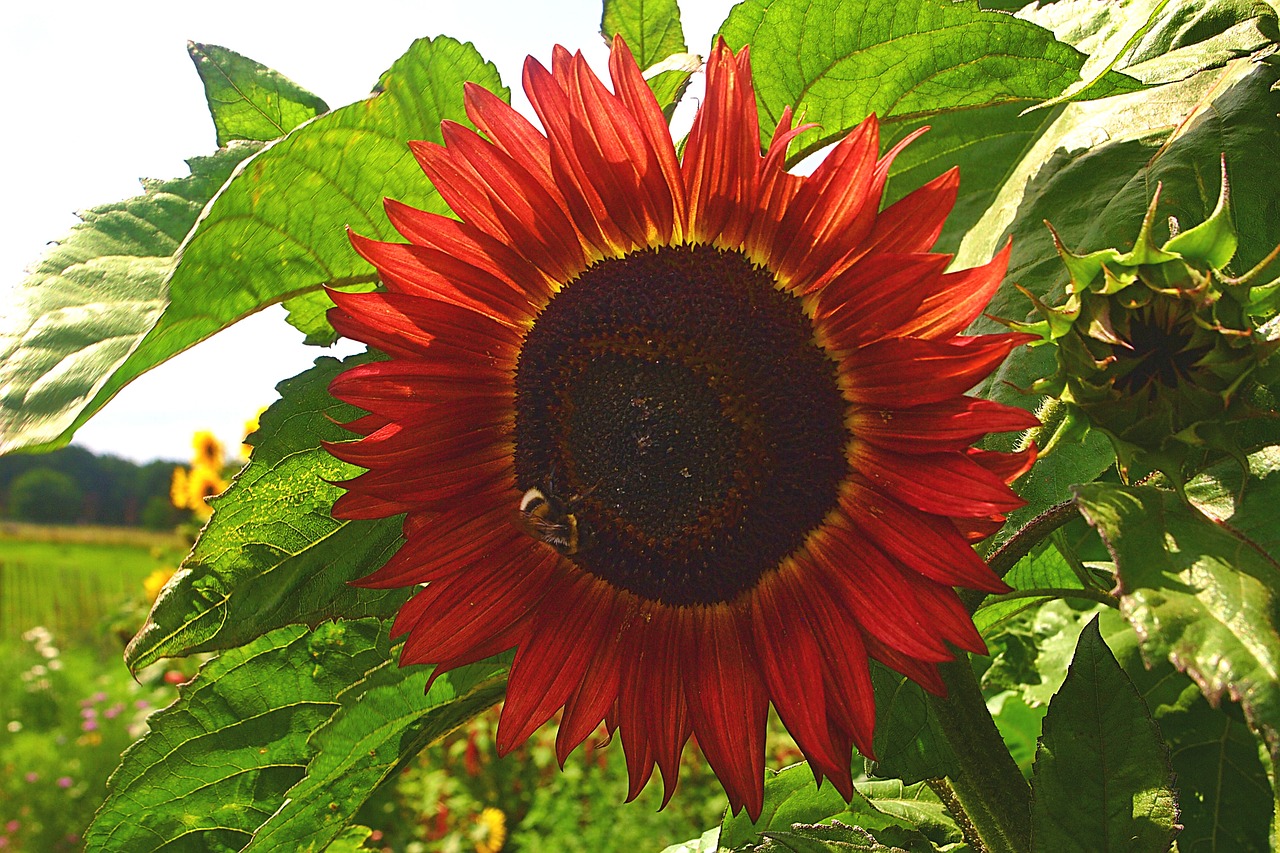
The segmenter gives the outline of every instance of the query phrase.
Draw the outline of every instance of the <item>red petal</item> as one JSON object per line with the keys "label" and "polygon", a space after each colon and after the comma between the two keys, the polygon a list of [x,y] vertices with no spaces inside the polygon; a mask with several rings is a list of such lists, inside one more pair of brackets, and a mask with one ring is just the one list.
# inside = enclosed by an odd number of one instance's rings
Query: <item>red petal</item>
{"label": "red petal", "polygon": [[616,593],[607,583],[562,563],[562,568],[531,620],[528,637],[517,651],[511,670],[496,742],[500,757],[524,742],[562,706],[585,677],[595,650],[605,640],[613,626],[603,602]]}
{"label": "red petal", "polygon": [[707,85],[706,98],[696,115],[685,145],[682,172],[688,193],[688,225],[684,232],[691,240],[729,247],[740,246],[756,213],[760,162],[760,140],[757,107],[750,75],[748,49],[744,47],[736,59],[722,38],[718,38],[706,65]]}
{"label": "red petal", "polygon": [[988,305],[1005,276],[1011,249],[1011,239],[1000,252],[986,265],[943,275],[941,284],[921,303],[919,313],[896,331],[899,335],[938,339],[952,337],[967,328]]}
{"label": "red petal", "polygon": [[752,596],[751,623],[755,630],[755,642],[760,670],[769,696],[785,726],[817,773],[829,777],[842,793],[852,790],[850,759],[848,748],[842,749],[832,739],[832,728],[827,717],[827,700],[824,682],[825,669],[817,635],[821,629],[810,625],[805,613],[810,595],[792,583],[791,571],[782,569],[759,583]]}
{"label": "red petal", "polygon": [[940,515],[980,518],[1013,510],[1025,503],[997,476],[966,455],[955,453],[900,455],[856,440],[851,443],[850,462],[856,472],[894,497],[925,512]]}
{"label": "red petal", "polygon": [[952,168],[886,208],[878,216],[870,234],[859,248],[859,252],[875,251],[905,253],[929,251],[937,241],[946,218],[954,206],[959,186],[959,169]]}
{"label": "red petal", "polygon": [[768,698],[738,624],[740,616],[726,604],[690,610],[692,624],[681,656],[689,665],[684,668],[684,690],[695,735],[709,763],[724,786],[732,812],[744,807],[753,822],[760,816],[763,798],[763,758]]}
{"label": "red petal", "polygon": [[852,433],[859,438],[901,453],[925,453],[962,450],[987,434],[1027,429],[1039,425],[1039,420],[1026,410],[979,398],[962,397],[906,409],[859,408],[851,414],[849,422]]}
{"label": "red petal", "polygon": [[938,402],[961,395],[991,373],[1004,359],[1012,349],[1030,338],[1026,335],[998,334],[936,341],[907,338],[891,338],[879,341],[851,352],[841,362],[839,369],[850,401],[879,407],[898,409]]}
{"label": "red petal", "polygon": [[851,266],[819,291],[815,319],[824,346],[837,350],[853,349],[886,337],[916,314],[926,294],[934,289],[951,256],[935,254],[891,255],[878,253]]}
{"label": "red petal", "polygon": [[872,488],[853,483],[841,496],[841,506],[856,527],[876,542],[884,552],[911,569],[930,579],[949,586],[962,586],[997,593],[1008,592],[1010,588],[1001,581],[946,520],[908,507]]}

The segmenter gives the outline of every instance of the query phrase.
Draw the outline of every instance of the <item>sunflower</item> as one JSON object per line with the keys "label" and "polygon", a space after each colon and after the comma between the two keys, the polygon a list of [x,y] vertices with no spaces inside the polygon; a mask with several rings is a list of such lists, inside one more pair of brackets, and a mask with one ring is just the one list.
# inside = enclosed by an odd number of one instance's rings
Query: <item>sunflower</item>
{"label": "sunflower", "polygon": [[218,470],[202,465],[194,465],[191,469],[187,479],[188,496],[186,507],[192,510],[199,518],[207,518],[212,514],[212,509],[208,503],[208,499],[221,493],[226,489],[228,484],[222,477]]}
{"label": "sunflower", "polygon": [[661,112],[628,48],[616,38],[610,55],[611,92],[578,55],[557,46],[550,71],[529,58],[523,84],[546,133],[475,84],[465,88],[466,113],[480,133],[445,121],[442,144],[409,145],[457,220],[387,201],[388,216],[408,244],[351,237],[355,248],[380,271],[385,293],[334,293],[333,326],[389,357],[348,369],[331,383],[331,393],[369,413],[348,426],[362,437],[329,449],[367,472],[348,481],[333,514],[349,519],[404,515],[405,545],[362,583],[375,588],[425,585],[400,611],[392,633],[407,636],[400,662],[435,664],[437,673],[516,648],[496,743],[505,754],[562,710],[556,745],[560,762],[603,721],[622,741],[634,798],[658,766],[670,799],[684,746],[694,735],[736,810],[761,813],[766,716],[771,701],[815,771],[851,797],[851,750],[871,754],[875,713],[868,661],[875,658],[940,693],[937,663],[986,648],[952,587],[1006,591],[970,546],[1022,502],[1006,485],[1030,466],[1034,451],[1006,455],[970,447],[983,434],[1032,427],[1028,412],[963,395],[1030,335],[957,336],[987,304],[1006,268],[1007,250],[979,269],[944,273],[950,256],[930,253],[959,185],[953,170],[878,213],[893,150],[879,159],[876,118],[864,120],[806,179],[785,171],[787,145],[802,130],[785,111],[763,156],[748,56],[717,43],[707,64],[707,93],[679,158]]}
{"label": "sunflower", "polygon": [[212,432],[206,431],[197,431],[193,437],[193,466],[198,467],[202,466],[210,469],[219,470],[224,466],[224,447]]}

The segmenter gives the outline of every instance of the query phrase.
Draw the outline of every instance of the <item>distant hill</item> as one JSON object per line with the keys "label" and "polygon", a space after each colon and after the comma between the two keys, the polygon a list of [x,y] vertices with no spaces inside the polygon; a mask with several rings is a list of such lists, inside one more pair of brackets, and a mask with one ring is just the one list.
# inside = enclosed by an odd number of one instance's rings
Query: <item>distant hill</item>
{"label": "distant hill", "polygon": [[[0,516],[36,521],[126,526],[145,526],[160,529],[173,526],[188,516],[170,505],[169,492],[173,469],[184,462],[156,461],[142,465],[111,455],[100,456],[75,445],[49,453],[37,455],[13,455],[0,457]],[[66,490],[67,478],[74,484],[75,491]]]}

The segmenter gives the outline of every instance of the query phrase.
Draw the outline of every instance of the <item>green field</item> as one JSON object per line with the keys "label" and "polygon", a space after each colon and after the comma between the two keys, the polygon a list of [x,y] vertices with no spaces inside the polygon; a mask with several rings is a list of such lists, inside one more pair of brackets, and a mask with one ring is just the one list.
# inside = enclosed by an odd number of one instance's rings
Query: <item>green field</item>
{"label": "green field", "polygon": [[0,643],[16,639],[29,629],[41,624],[65,642],[100,640],[102,624],[128,602],[142,595],[142,580],[156,568],[175,565],[183,550],[181,540],[169,534],[155,534],[133,529],[23,525],[0,525]]}

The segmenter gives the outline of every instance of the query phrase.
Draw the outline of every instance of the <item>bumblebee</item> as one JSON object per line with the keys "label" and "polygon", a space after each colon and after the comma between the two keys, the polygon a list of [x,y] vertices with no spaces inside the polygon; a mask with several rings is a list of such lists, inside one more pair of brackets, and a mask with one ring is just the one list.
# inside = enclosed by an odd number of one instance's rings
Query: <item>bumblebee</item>
{"label": "bumblebee", "polygon": [[550,493],[550,487],[546,492],[537,488],[531,488],[525,492],[520,501],[518,518],[519,526],[530,536],[551,546],[562,555],[571,556],[589,547],[592,540],[587,526],[581,522],[573,510],[574,500],[565,500]]}

